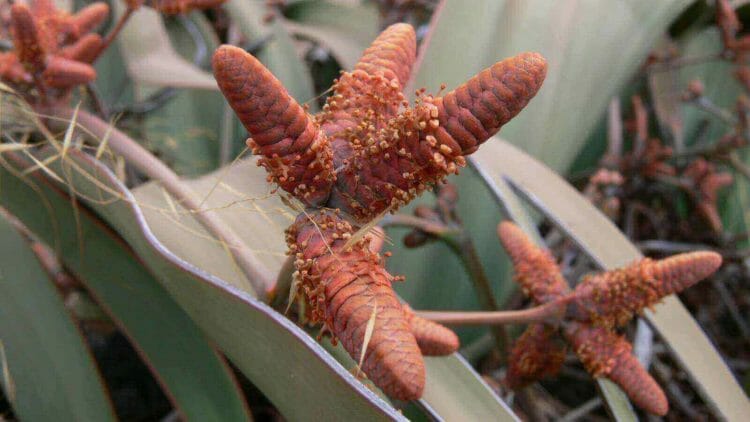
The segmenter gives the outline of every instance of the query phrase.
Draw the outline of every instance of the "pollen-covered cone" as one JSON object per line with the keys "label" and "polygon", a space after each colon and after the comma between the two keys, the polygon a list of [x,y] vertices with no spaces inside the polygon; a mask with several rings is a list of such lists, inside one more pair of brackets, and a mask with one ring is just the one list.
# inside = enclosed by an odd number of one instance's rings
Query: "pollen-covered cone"
{"label": "pollen-covered cone", "polygon": [[520,285],[525,295],[529,296],[538,304],[543,304],[555,299],[559,298],[568,293],[570,289],[554,259],[548,251],[539,247],[517,226],[508,220],[499,224],[497,230],[501,243],[511,259],[514,270],[514,278]]}
{"label": "pollen-covered cone", "polygon": [[416,35],[412,25],[400,23],[388,26],[364,53],[352,72],[343,72],[340,78],[335,82],[332,95],[328,98],[323,111],[317,116],[323,129],[331,141],[334,148],[334,157],[335,167],[339,167],[352,153],[351,143],[364,141],[351,136],[357,126],[365,124],[377,129],[385,127],[388,121],[396,115],[405,99],[401,91],[408,79],[416,56]]}
{"label": "pollen-covered cone", "polygon": [[576,322],[570,322],[565,325],[565,335],[588,372],[595,377],[604,377],[608,378],[621,387],[635,405],[651,413],[662,416],[668,412],[668,401],[663,391],[655,381],[641,365],[631,352],[632,347],[623,337],[605,328],[592,326]]}
{"label": "pollen-covered cone", "polygon": [[67,59],[58,56],[54,56],[48,60],[47,65],[42,75],[47,86],[64,89],[94,81],[96,78],[96,70],[89,64]]}
{"label": "pollen-covered cone", "polygon": [[[546,61],[537,53],[524,53],[497,63],[442,97],[434,98],[421,92],[413,107],[404,102],[401,79],[411,61],[410,48],[402,45],[413,43],[409,36],[397,36],[404,26],[393,29],[392,43],[375,42],[364,57],[387,57],[377,62],[379,66],[367,66],[367,72],[355,70],[352,74],[344,74],[335,87],[341,98],[334,98],[337,109],[333,109],[331,101],[323,116],[324,128],[339,115],[347,115],[348,122],[345,126],[346,155],[336,148],[337,178],[330,204],[347,212],[361,222],[369,221],[387,210],[392,211],[407,203],[433,183],[440,181],[450,174],[455,174],[466,162],[464,156],[473,152],[526,106],[540,88],[546,74]],[[388,69],[372,76],[373,69]],[[384,50],[379,56],[378,49]]]}
{"label": "pollen-covered cone", "polygon": [[321,205],[328,197],[334,177],[331,148],[325,135],[307,113],[288,93],[278,80],[254,57],[238,47],[223,45],[213,55],[214,75],[223,94],[251,136],[247,143],[254,153],[263,156],[259,162],[269,173],[270,181],[278,183],[280,187],[308,205]]}
{"label": "pollen-covered cone", "polygon": [[681,254],[660,260],[642,259],[625,268],[610,271],[585,277],[575,290],[575,310],[577,318],[588,319],[598,325],[609,328],[625,324],[637,313],[655,304],[665,296],[682,291],[715,272],[721,264],[722,260],[721,256],[715,252],[702,251]]}
{"label": "pollen-covered cone", "polygon": [[24,68],[33,74],[40,72],[44,69],[46,57],[46,53],[43,49],[38,27],[29,8],[25,4],[15,3],[11,8],[11,33],[14,45],[14,51]]}
{"label": "pollen-covered cone", "polygon": [[374,327],[362,361],[362,369],[369,378],[390,397],[401,400],[413,400],[421,397],[425,382],[425,369],[422,355],[399,302],[391,286],[392,276],[383,268],[381,256],[369,250],[369,235],[357,240],[351,240],[356,229],[332,210],[322,210],[300,215],[294,224],[287,230],[287,243],[295,257],[296,277],[310,307],[310,316],[313,322],[320,321],[339,339],[347,351],[356,362],[360,361],[366,336],[368,322],[374,317]]}
{"label": "pollen-covered cone", "polygon": [[543,324],[532,324],[526,330],[516,341],[508,359],[508,369],[506,377],[506,385],[512,389],[518,389],[537,381],[545,377],[554,375],[558,373],[564,361],[566,349],[556,330]]}
{"label": "pollen-covered cone", "polygon": [[402,304],[405,317],[416,340],[422,354],[426,356],[441,356],[448,355],[457,351],[460,345],[458,337],[452,330],[438,323],[422,318],[414,313],[412,309],[406,304]]}

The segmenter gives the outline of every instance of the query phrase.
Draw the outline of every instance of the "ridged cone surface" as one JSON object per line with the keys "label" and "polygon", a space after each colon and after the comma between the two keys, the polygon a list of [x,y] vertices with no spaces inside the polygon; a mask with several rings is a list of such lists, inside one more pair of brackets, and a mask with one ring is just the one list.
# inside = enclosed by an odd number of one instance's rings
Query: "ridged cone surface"
{"label": "ridged cone surface", "polygon": [[452,330],[438,323],[422,318],[415,314],[411,308],[406,304],[402,304],[405,317],[416,340],[422,354],[426,356],[443,356],[451,354],[457,351],[460,345],[458,337]]}
{"label": "ridged cone surface", "polygon": [[278,183],[280,187],[309,205],[318,205],[327,199],[334,179],[331,149],[327,139],[307,113],[288,93],[277,79],[254,57],[240,48],[224,45],[215,52],[213,59],[214,75],[223,94],[251,136],[248,142],[254,153],[262,156],[260,163],[269,171],[272,181]]}
{"label": "ridged cone surface", "polygon": [[45,65],[46,53],[42,47],[37,26],[28,7],[20,3],[15,3],[11,8],[11,32],[14,44],[14,52],[27,71],[33,73],[42,71]]}
{"label": "ridged cone surface", "polygon": [[391,286],[392,276],[383,268],[381,256],[369,250],[369,238],[365,237],[348,246],[347,241],[356,230],[333,211],[324,210],[310,215],[300,215],[295,223],[287,230],[287,241],[294,256],[299,283],[307,298],[312,322],[323,322],[341,343],[355,361],[360,360],[367,324],[374,312],[376,316],[372,336],[367,346],[362,369],[369,378],[390,397],[401,400],[413,400],[422,396],[425,380],[425,369],[422,355],[399,302]]}
{"label": "ridged cone surface", "polygon": [[408,81],[416,56],[416,34],[411,24],[397,23],[386,28],[364,52],[360,60],[355,66],[355,70],[361,70],[370,75],[381,75],[390,80],[395,79],[399,82],[400,86],[404,87]]}
{"label": "ridged cone surface", "polygon": [[623,268],[585,277],[575,290],[576,304],[593,323],[610,328],[626,324],[636,313],[655,304],[667,295],[680,292],[715,272],[722,263],[721,255],[713,252],[702,251],[681,254],[657,261],[645,258]]}
{"label": "ridged cone surface", "polygon": [[[374,115],[368,109],[360,110],[360,123],[351,129],[348,137],[351,153],[346,155],[342,167],[337,167],[337,179],[332,198],[333,204],[365,222],[387,210],[392,211],[409,202],[426,189],[429,184],[438,182],[450,174],[456,174],[466,163],[464,156],[473,152],[521,110],[536,93],[546,74],[546,62],[537,53],[525,53],[518,56],[501,61],[442,98],[421,94],[414,107],[402,107],[397,116],[387,121],[385,125],[373,123],[367,116]],[[395,108],[404,97],[395,78],[389,84],[381,80],[368,79],[381,102]]]}
{"label": "ridged cone surface", "polygon": [[621,387],[635,405],[651,413],[662,416],[668,412],[668,401],[663,391],[656,382],[631,353],[632,348],[625,338],[613,332],[601,327],[595,327],[573,322],[566,326],[565,335],[588,372],[595,377],[606,377]]}
{"label": "ridged cone surface", "polygon": [[508,359],[508,369],[506,379],[507,386],[512,389],[522,388],[545,377],[554,375],[558,373],[565,359],[566,350],[565,345],[560,339],[556,329],[538,323],[530,325],[516,341]]}
{"label": "ridged cone surface", "polygon": [[[668,412],[668,402],[661,388],[631,353],[632,347],[625,338],[615,332],[615,328],[628,322],[637,312],[656,303],[663,297],[680,291],[709,276],[719,268],[723,259],[717,253],[706,251],[681,254],[660,260],[642,259],[627,267],[585,277],[574,292],[570,292],[552,256],[537,246],[514,223],[504,222],[497,227],[501,242],[513,261],[516,277],[526,293],[539,305],[561,300],[569,303],[565,316],[561,322],[564,338],[570,344],[588,372],[595,377],[607,377],[620,386],[635,405],[651,413],[663,416]],[[509,357],[507,384],[510,388],[519,388],[556,372],[564,357],[558,342],[557,329],[540,324],[532,324],[517,341]]]}
{"label": "ridged cone surface", "polygon": [[[374,333],[361,369],[391,397],[404,400],[419,398],[424,387],[424,367],[417,339],[426,354],[450,353],[458,347],[458,338],[447,328],[404,313],[390,285],[392,278],[385,270],[380,256],[367,250],[368,237],[346,245],[354,232],[352,224],[365,225],[386,211],[393,211],[467,163],[463,156],[473,151],[526,105],[540,87],[546,73],[546,64],[539,54],[528,53],[500,62],[448,95],[448,105],[420,90],[415,105],[410,107],[402,91],[416,57],[416,36],[411,26],[396,23],[385,30],[364,53],[352,72],[343,72],[321,113],[310,117],[291,97],[271,73],[250,55],[235,47],[221,46],[214,55],[213,64],[218,86],[252,137],[248,142],[270,174],[269,179],[311,207],[336,210],[306,211],[287,232],[287,241],[298,271],[296,277],[308,300],[307,312],[313,322],[322,322],[339,338],[353,358],[358,361],[369,316],[376,315]],[[443,120],[451,127],[437,133]],[[472,132],[469,139],[459,129]],[[354,221],[349,224],[339,213]]]}
{"label": "ridged cone surface", "polygon": [[67,99],[72,87],[93,81],[97,74],[90,64],[96,59],[103,43],[101,36],[91,32],[109,16],[109,6],[103,2],[92,3],[73,15],[61,9],[57,9],[52,0],[31,0],[29,4],[15,3],[11,8],[10,27],[14,45],[14,49],[10,53],[0,55],[0,77],[6,82],[22,86],[22,91],[29,95],[28,85],[34,84],[37,89],[36,94],[37,98],[29,98],[33,101],[58,101]]}
{"label": "ridged cone surface", "polygon": [[459,87],[442,97],[434,100],[438,112],[440,124],[434,135],[439,143],[451,146],[458,154],[464,155],[471,154],[485,141],[496,133],[506,123],[521,111],[536,94],[545,78],[547,67],[545,59],[537,53],[523,53],[514,57],[503,60],[484,70]]}
{"label": "ridged cone surface", "polygon": [[42,75],[47,86],[64,89],[94,81],[96,78],[96,71],[91,65],[84,63],[56,56],[48,60],[47,66]]}
{"label": "ridged cone surface", "polygon": [[[303,185],[316,187],[311,196],[302,198],[293,189],[301,184],[299,176],[289,182],[266,160],[266,165],[279,185],[310,205],[323,205],[344,211],[359,223],[367,223],[387,210],[392,212],[450,174],[456,174],[466,163],[464,156],[472,152],[519,112],[537,92],[546,74],[546,61],[537,53],[525,53],[497,63],[442,98],[435,98],[420,91],[414,106],[410,106],[402,91],[407,81],[416,57],[416,34],[409,24],[395,24],[387,28],[364,53],[352,72],[344,72],[336,82],[324,108],[314,119],[324,135],[295,135],[274,150],[288,156],[292,138],[300,137],[294,146],[307,146],[315,139],[327,139],[325,157],[319,157],[320,169],[332,165],[335,175],[321,170],[321,180],[311,181],[306,177]],[[281,85],[266,69],[224,45],[214,57],[215,75],[223,92],[253,137],[257,152],[268,157],[267,145],[279,141],[290,121],[275,118],[261,104],[283,104],[289,106],[287,113],[289,119],[303,116]],[[281,164],[285,173],[296,172],[297,163]],[[325,196],[329,191],[324,182],[334,182],[330,197]],[[294,149],[297,155],[308,149]]]}
{"label": "ridged cone surface", "polygon": [[343,72],[340,78],[335,81],[333,88],[333,95],[327,99],[324,110],[318,117],[322,128],[332,141],[335,167],[339,168],[352,153],[352,136],[346,131],[353,131],[359,125],[365,124],[376,129],[383,129],[387,124],[388,120],[396,116],[405,99],[402,89],[405,85],[416,57],[416,35],[412,26],[407,24],[394,24],[385,29],[364,53],[352,72]]}
{"label": "ridged cone surface", "polygon": [[514,278],[520,285],[525,295],[529,296],[538,304],[543,304],[568,294],[570,289],[552,255],[546,250],[539,247],[517,226],[511,222],[505,221],[498,225],[498,235],[502,244],[512,261],[514,270]]}

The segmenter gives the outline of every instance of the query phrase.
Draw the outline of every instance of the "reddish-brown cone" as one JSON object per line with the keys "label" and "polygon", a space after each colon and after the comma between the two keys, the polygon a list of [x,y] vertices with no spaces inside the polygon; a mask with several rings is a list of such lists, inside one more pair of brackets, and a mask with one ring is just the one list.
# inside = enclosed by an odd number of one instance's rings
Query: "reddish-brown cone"
{"label": "reddish-brown cone", "polygon": [[702,251],[682,254],[656,261],[646,258],[638,261],[624,268],[585,277],[575,290],[576,306],[595,324],[610,328],[623,325],[632,319],[634,315],[642,310],[655,304],[665,296],[682,291],[715,272],[722,263],[721,255],[713,252]]}
{"label": "reddish-brown cone", "polygon": [[459,87],[440,98],[435,98],[433,104],[438,108],[439,125],[433,132],[439,144],[449,146],[454,154],[468,155],[472,153],[485,141],[522,110],[535,95],[546,77],[547,65],[545,60],[539,53],[522,53],[517,56],[503,60],[484,70]]}
{"label": "reddish-brown cone", "polygon": [[70,17],[69,21],[70,31],[70,35],[73,39],[77,39],[86,34],[94,30],[102,24],[107,19],[110,10],[108,4],[101,2],[97,2],[89,5],[80,10],[74,15]]}
{"label": "reddish-brown cone", "polygon": [[[665,296],[682,290],[713,273],[721,264],[721,255],[706,251],[682,254],[658,261],[644,259],[624,268],[586,277],[572,293],[568,292],[567,285],[552,257],[546,251],[536,246],[516,225],[504,221],[498,228],[498,233],[513,262],[517,280],[538,305],[555,301],[572,301],[561,324],[565,338],[582,361],[587,371],[595,377],[606,377],[620,386],[637,406],[653,414],[664,415],[669,410],[664,392],[630,352],[632,348],[625,338],[615,333],[614,328],[625,323],[644,308],[652,305]],[[534,323],[518,340],[510,356],[507,383],[510,388],[519,388],[555,372],[559,367],[560,351],[555,342],[556,330]]]}
{"label": "reddish-brown cone", "polygon": [[566,347],[559,337],[556,329],[540,324],[532,324],[526,330],[516,341],[508,359],[508,368],[505,382],[508,387],[515,390],[524,387],[545,377],[554,375],[558,373],[565,359]]}
{"label": "reddish-brown cone", "polygon": [[407,84],[416,56],[416,33],[410,24],[399,23],[390,26],[379,35],[369,48],[364,51],[361,58],[355,67],[355,71],[360,70],[372,76],[381,75],[388,80],[396,80],[402,88]]}
{"label": "reddish-brown cone", "polygon": [[96,71],[91,65],[76,61],[63,58],[58,56],[54,56],[48,60],[46,67],[42,75],[44,81],[47,86],[55,88],[64,89],[94,81],[96,78]]}
{"label": "reddish-brown cone", "polygon": [[530,297],[538,304],[543,304],[561,297],[570,292],[570,289],[554,259],[548,251],[539,247],[517,226],[510,222],[506,221],[499,224],[497,231],[502,244],[511,259],[514,269],[514,278],[519,284],[526,295]]}
{"label": "reddish-brown cone", "polygon": [[308,205],[320,205],[327,199],[334,179],[331,148],[325,135],[307,113],[287,92],[278,80],[254,57],[240,48],[225,45],[218,48],[213,57],[214,75],[223,94],[251,136],[247,143],[254,153],[263,156],[258,163],[266,168],[272,181]]}
{"label": "reddish-brown cone", "polygon": [[457,335],[450,329],[438,323],[422,318],[415,314],[408,305],[402,304],[405,317],[416,340],[422,354],[426,356],[442,356],[454,353],[458,350],[460,343]]}
{"label": "reddish-brown cone", "polygon": [[[465,163],[464,156],[473,152],[523,108],[539,89],[546,73],[546,62],[537,53],[526,53],[500,62],[487,69],[444,97],[421,96],[414,107],[403,109],[383,127],[364,121],[349,133],[353,151],[346,165],[339,171],[331,203],[363,221],[367,221],[387,210],[394,210],[406,203],[427,188],[428,184],[440,181],[448,174],[455,174]],[[397,104],[400,100],[397,82],[390,85],[380,83],[375,90],[387,104]],[[368,110],[362,110],[362,116],[368,116]]]}
{"label": "reddish-brown cone", "polygon": [[[368,222],[387,211],[393,211],[429,187],[465,165],[464,155],[471,153],[521,110],[536,93],[546,74],[546,61],[537,53],[525,53],[495,64],[442,98],[434,98],[421,91],[414,107],[409,107],[402,91],[416,56],[416,36],[412,27],[406,24],[395,24],[387,28],[364,53],[352,72],[344,72],[334,85],[334,92],[315,120],[322,130],[322,134],[292,100],[276,79],[252,57],[234,47],[222,46],[214,57],[215,75],[223,92],[252,136],[254,149],[266,157],[262,162],[281,186],[310,205],[324,205],[342,210],[360,223]],[[301,128],[311,128],[305,134],[284,132],[292,120]],[[283,116],[269,112],[287,110]]]}
{"label": "reddish-brown cone", "polygon": [[565,335],[588,372],[595,377],[604,377],[608,378],[621,387],[635,405],[651,413],[662,416],[668,412],[668,402],[664,393],[656,382],[631,353],[632,348],[625,338],[613,332],[601,327],[595,327],[575,322],[569,322],[565,328]]}
{"label": "reddish-brown cone", "polygon": [[18,84],[30,84],[33,80],[30,74],[25,69],[23,65],[19,61],[16,55],[10,52],[3,53],[0,53],[0,79]]}
{"label": "reddish-brown cone", "polygon": [[313,322],[320,321],[336,336],[355,361],[360,360],[367,324],[374,313],[375,323],[362,366],[364,373],[390,397],[401,400],[412,400],[420,397],[424,388],[425,370],[421,353],[401,306],[391,286],[392,276],[383,268],[380,256],[369,250],[369,240],[367,236],[347,246],[347,242],[355,232],[355,228],[333,211],[324,210],[311,214],[301,214],[287,232],[287,242],[295,259],[300,288],[305,292],[310,309],[310,317]]}
{"label": "reddish-brown cone", "polygon": [[[109,13],[109,6],[102,2],[95,2],[73,15],[56,8],[52,0],[31,0],[28,5],[18,2],[11,7],[10,27],[14,45],[13,51],[0,56],[0,75],[4,82],[22,86],[21,92],[33,98],[29,100],[53,103],[65,99],[75,85],[91,82],[97,76],[91,64],[96,58],[102,46],[103,42],[100,36],[88,32],[94,29],[106,19]],[[32,82],[36,88],[36,92],[27,90]]]}
{"label": "reddish-brown cone", "polygon": [[[275,77],[253,57],[237,47],[221,46],[214,55],[213,64],[217,84],[252,137],[248,143],[270,174],[269,179],[311,207],[328,207],[334,210],[302,214],[286,234],[291,253],[296,254],[297,279],[306,294],[311,321],[322,321],[355,359],[359,358],[368,319],[375,314],[375,328],[363,365],[364,372],[391,397],[406,400],[420,397],[424,384],[424,367],[417,340],[426,354],[450,353],[458,347],[457,337],[446,328],[405,314],[390,286],[392,278],[385,270],[378,254],[367,250],[368,239],[348,242],[355,230],[338,212],[361,225],[388,211],[393,211],[465,164],[464,154],[469,154],[523,108],[539,88],[547,69],[542,57],[531,52],[498,63],[446,96],[446,101],[420,93],[414,107],[409,107],[402,91],[416,56],[416,36],[411,25],[395,24],[385,30],[365,52],[353,72],[343,72],[322,112],[313,118],[291,98]],[[450,126],[438,134],[443,119]]]}
{"label": "reddish-brown cone", "polygon": [[11,32],[14,44],[14,52],[27,71],[33,74],[40,72],[44,69],[46,54],[42,47],[39,35],[38,28],[29,8],[25,4],[19,3],[15,3],[11,8]]}
{"label": "reddish-brown cone", "polygon": [[71,45],[65,47],[60,50],[60,56],[66,59],[78,61],[84,63],[92,63],[97,58],[99,51],[103,45],[103,41],[100,35],[93,33],[83,36]]}

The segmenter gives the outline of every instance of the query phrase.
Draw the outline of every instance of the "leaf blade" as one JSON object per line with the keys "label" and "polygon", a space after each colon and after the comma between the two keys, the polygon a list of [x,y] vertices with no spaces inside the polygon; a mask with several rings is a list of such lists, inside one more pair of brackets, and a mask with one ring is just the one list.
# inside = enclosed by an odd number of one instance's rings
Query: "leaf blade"
{"label": "leaf blade", "polygon": [[[61,298],[26,242],[3,216],[0,220],[0,266],[2,273],[0,280],[0,337],[3,347],[3,381],[1,385],[9,397],[14,398],[12,405],[19,417],[30,420],[48,420],[59,418],[70,420],[93,420],[114,421],[115,417],[106,390],[93,359],[81,334],[65,307]],[[14,385],[13,394],[9,393],[9,385]]]}

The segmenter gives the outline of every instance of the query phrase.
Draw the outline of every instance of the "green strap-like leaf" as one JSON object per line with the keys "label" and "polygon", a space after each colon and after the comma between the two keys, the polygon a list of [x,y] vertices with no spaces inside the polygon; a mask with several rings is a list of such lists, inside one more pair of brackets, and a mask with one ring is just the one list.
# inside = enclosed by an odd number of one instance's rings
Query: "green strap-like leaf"
{"label": "green strap-like leaf", "polygon": [[[22,420],[34,421],[51,420],[92,421],[113,421],[115,417],[107,392],[92,356],[78,328],[66,309],[62,299],[27,243],[5,218],[0,217],[0,383],[16,414]],[[8,195],[3,191],[3,198]]]}
{"label": "green strap-like leaf", "polygon": [[[140,83],[161,87],[173,87],[218,90],[218,86],[210,73],[202,70],[178,54],[172,46],[160,14],[151,8],[140,7],[132,16],[118,37],[118,43],[129,73],[133,80]],[[125,9],[123,2],[113,2],[113,9],[117,17],[121,16]]]}
{"label": "green strap-like leaf", "polygon": [[353,69],[363,52],[378,35],[378,23],[379,19],[377,7],[374,3],[368,3],[353,5],[335,4],[329,1],[313,0],[305,0],[292,5],[284,12],[290,19],[283,22],[291,32],[314,40],[329,48],[332,54],[343,68],[349,70]]}
{"label": "green strap-like leaf", "polygon": [[[548,168],[527,154],[499,139],[494,139],[485,144],[475,156],[474,161],[485,177],[485,181],[491,186],[495,180],[505,180],[509,182],[574,241],[603,269],[614,269],[631,263],[642,256],[636,247],[603,215],[570,185]],[[666,342],[675,358],[690,376],[691,381],[698,392],[719,417],[729,420],[744,420],[750,413],[750,402],[705,334],[676,296],[670,296],[654,308],[653,312],[646,311],[646,317]]]}
{"label": "green strap-like leaf", "polygon": [[293,40],[281,22],[277,19],[269,23],[262,20],[267,11],[263,0],[228,0],[224,6],[230,16],[244,34],[252,41],[260,41],[267,37],[256,57],[279,79],[287,90],[298,102],[309,104],[311,112],[317,110],[317,103],[313,99],[315,95],[311,76],[306,66],[299,56]]}
{"label": "green strap-like leaf", "polygon": [[499,60],[526,51],[538,51],[548,60],[549,68],[546,80],[538,94],[524,111],[503,128],[503,137],[528,151],[557,171],[566,169],[582,148],[590,132],[603,114],[609,101],[628,80],[675,17],[690,4],[690,0],[633,0],[603,4],[593,1],[562,0],[551,2],[547,0],[472,0],[470,6],[459,0],[448,0],[442,10],[414,88],[424,87],[435,93],[442,82],[452,88]]}
{"label": "green strap-like leaf", "polygon": [[[362,418],[369,420],[403,420],[399,413],[368,390],[337,363],[309,336],[289,320],[244,292],[173,254],[152,233],[133,197],[108,170],[88,157],[71,150],[66,158],[65,171],[60,168],[59,161],[50,165],[50,169],[62,175],[68,175],[77,192],[89,199],[85,203],[107,221],[100,221],[86,209],[79,210],[80,222],[86,232],[98,230],[104,235],[118,237],[107,228],[107,223],[120,234],[146,266],[199,327],[266,396],[291,420],[349,420]],[[53,183],[45,172],[37,171],[29,176],[33,186],[3,168],[0,174],[0,203],[24,218],[27,225],[33,228],[42,220],[54,220],[59,226],[77,224],[66,194],[67,188],[61,189]],[[39,234],[53,244],[56,236],[54,230],[40,230]],[[15,160],[12,165],[26,169],[31,163]],[[205,251],[217,247],[208,240],[202,239]],[[47,211],[39,211],[40,204],[46,201],[50,206]],[[66,235],[67,231],[60,231],[60,236]]]}
{"label": "green strap-like leaf", "polygon": [[206,421],[241,421],[251,419],[242,394],[229,368],[196,325],[123,243],[97,225],[95,220],[84,218],[79,223],[74,219],[72,205],[60,203],[55,210],[58,214],[51,218],[45,206],[28,209],[19,208],[18,203],[24,201],[28,191],[11,188],[3,190],[3,201],[12,209],[16,210],[36,233],[48,236],[46,240],[55,241],[67,266],[87,288],[130,340],[158,381],[173,404],[187,420]]}

